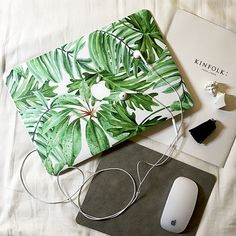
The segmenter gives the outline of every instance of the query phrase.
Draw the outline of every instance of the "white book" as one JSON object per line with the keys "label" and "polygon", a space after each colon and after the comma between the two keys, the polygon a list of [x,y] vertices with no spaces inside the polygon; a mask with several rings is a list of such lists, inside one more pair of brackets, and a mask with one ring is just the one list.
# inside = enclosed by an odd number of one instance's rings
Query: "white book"
{"label": "white book", "polygon": [[[175,55],[177,63],[188,88],[193,96],[195,104],[193,108],[185,119],[185,123],[187,130],[185,136],[179,146],[180,151],[184,152],[217,166],[223,167],[228,156],[235,139],[236,133],[236,64],[235,55],[236,57],[236,34],[199,17],[182,10],[178,10],[172,22],[167,35],[167,41]],[[216,123],[217,128],[206,140],[204,144],[200,144],[195,141],[188,130],[212,118],[218,121]],[[204,86],[210,81],[217,81],[219,92],[226,93],[226,106],[221,109],[217,109],[214,103],[215,98],[204,90]],[[163,129],[151,134],[149,137],[164,144],[169,144],[173,131],[170,126],[168,129]]]}

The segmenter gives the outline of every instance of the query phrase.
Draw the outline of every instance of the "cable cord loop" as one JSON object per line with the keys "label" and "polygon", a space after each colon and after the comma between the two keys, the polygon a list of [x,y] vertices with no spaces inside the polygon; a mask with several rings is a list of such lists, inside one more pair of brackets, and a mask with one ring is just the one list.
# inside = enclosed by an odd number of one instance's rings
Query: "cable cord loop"
{"label": "cable cord loop", "polygon": [[[141,52],[136,50],[132,53],[135,58],[140,58],[151,74],[156,76],[163,80],[176,94],[180,105],[181,117],[180,122],[178,128],[175,120],[174,115],[171,110],[160,101],[154,97],[153,97],[148,94],[145,95],[153,99],[167,110],[171,117],[175,133],[175,136],[171,142],[171,143],[165,152],[155,163],[151,163],[144,161],[139,161],[136,166],[136,171],[138,179],[137,186],[133,176],[127,171],[123,169],[119,168],[108,168],[97,171],[85,180],[84,173],[82,170],[76,167],[68,167],[68,169],[75,169],[79,171],[82,175],[83,181],[79,188],[70,196],[63,188],[60,181],[60,175],[63,170],[62,170],[56,175],[58,187],[65,197],[66,198],[60,201],[56,201],[52,202],[43,200],[31,193],[31,192],[26,185],[23,176],[23,170],[25,163],[28,158],[35,150],[31,151],[24,159],[20,171],[20,178],[24,188],[29,195],[35,199],[41,202],[48,204],[55,204],[71,202],[74,206],[78,208],[81,214],[85,217],[91,220],[97,221],[111,219],[116,217],[120,215],[136,202],[140,194],[142,185],[143,185],[149,174],[154,168],[162,165],[168,161],[172,155],[176,148],[176,144],[181,136],[181,131],[183,124],[183,109],[182,102],[177,90],[164,78],[160,76],[157,72],[152,70],[152,66],[147,63]],[[82,190],[87,183],[93,178],[102,173],[108,171],[120,171],[128,176],[132,183],[133,188],[133,192],[132,196],[124,208],[113,214],[102,217],[98,217],[89,214],[83,211],[81,205],[81,194]],[[140,164],[145,164],[151,166],[141,179],[140,172]],[[78,196],[78,204],[76,204],[73,199]]]}
{"label": "cable cord loop", "polygon": [[[23,187],[28,194],[34,199],[46,204],[53,205],[58,204],[62,204],[66,203],[71,202],[71,200],[77,196],[79,191],[80,187],[71,195],[66,196],[66,198],[62,200],[54,201],[48,201],[40,198],[34,195],[28,188],[25,182],[25,181],[24,177],[23,172],[25,165],[26,162],[31,155],[33,153],[37,151],[38,150],[33,150],[27,154],[23,160],[20,170],[20,179],[23,186]],[[84,174],[82,170],[76,167],[68,167],[68,169],[77,169],[81,174],[83,179],[82,182],[84,182],[85,176],[84,178]],[[61,170],[59,174],[62,172]],[[58,177],[59,179],[59,175],[57,175]],[[58,187],[60,188],[59,184]]]}

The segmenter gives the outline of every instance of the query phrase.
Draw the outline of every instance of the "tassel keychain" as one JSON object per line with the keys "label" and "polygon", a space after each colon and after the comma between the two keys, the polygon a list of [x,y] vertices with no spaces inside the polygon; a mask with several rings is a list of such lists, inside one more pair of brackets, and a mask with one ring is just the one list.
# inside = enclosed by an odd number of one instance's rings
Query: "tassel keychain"
{"label": "tassel keychain", "polygon": [[201,124],[194,128],[189,130],[189,131],[193,137],[198,143],[202,143],[216,128],[216,120],[212,119],[209,119],[209,120]]}

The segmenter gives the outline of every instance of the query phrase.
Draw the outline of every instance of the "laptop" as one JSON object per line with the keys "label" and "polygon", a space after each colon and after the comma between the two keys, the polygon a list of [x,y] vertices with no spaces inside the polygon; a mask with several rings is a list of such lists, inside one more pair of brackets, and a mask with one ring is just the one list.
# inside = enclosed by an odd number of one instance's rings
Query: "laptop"
{"label": "laptop", "polygon": [[[49,174],[56,175],[60,171],[92,157],[101,152],[152,127],[160,124],[171,117],[170,111],[175,116],[182,112],[180,102],[175,91],[179,94],[184,111],[193,107],[193,101],[190,94],[186,88],[178,69],[166,45],[160,30],[149,10],[142,10],[112,24],[32,59],[16,67],[4,74],[4,80],[19,112],[24,122],[26,128],[45,167]],[[141,57],[133,56],[136,51],[141,53]]]}

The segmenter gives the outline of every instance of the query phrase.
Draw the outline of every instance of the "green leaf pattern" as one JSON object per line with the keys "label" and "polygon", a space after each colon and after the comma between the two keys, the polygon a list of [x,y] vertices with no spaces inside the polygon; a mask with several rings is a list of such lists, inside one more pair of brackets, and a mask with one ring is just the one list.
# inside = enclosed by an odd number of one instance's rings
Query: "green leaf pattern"
{"label": "green leaf pattern", "polygon": [[[142,10],[91,34],[28,61],[10,71],[5,78],[10,93],[21,115],[32,140],[35,144],[45,167],[50,174],[55,175],[64,168],[72,165],[99,153],[118,143],[162,122],[170,117],[158,101],[167,97],[171,97],[166,105],[176,114],[180,112],[180,104],[174,90],[178,91],[183,109],[190,109],[193,105],[193,101],[184,84],[177,68],[165,44],[162,36],[150,12],[146,10]],[[103,90],[99,99],[92,91],[92,87],[98,85],[102,81],[109,95],[103,96]],[[134,50],[139,50],[152,68],[152,73],[140,58],[133,58]],[[127,100],[121,101],[118,96],[122,92],[126,92],[128,96]]]}

